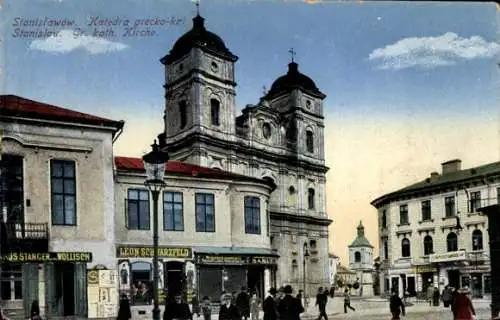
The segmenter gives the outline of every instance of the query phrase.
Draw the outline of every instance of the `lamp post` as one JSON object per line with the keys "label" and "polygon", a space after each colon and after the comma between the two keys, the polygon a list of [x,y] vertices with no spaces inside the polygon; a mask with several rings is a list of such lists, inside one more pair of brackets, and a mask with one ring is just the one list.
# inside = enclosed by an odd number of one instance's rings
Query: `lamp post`
{"label": "lamp post", "polygon": [[160,312],[158,298],[159,271],[158,268],[158,201],[160,192],[165,186],[164,178],[165,176],[166,164],[168,161],[168,155],[166,152],[162,152],[155,140],[152,146],[152,151],[143,156],[144,167],[145,167],[147,177],[146,178],[145,184],[152,193],[153,203],[153,288],[153,294],[154,304],[152,316],[154,320],[160,320]]}
{"label": "lamp post", "polygon": [[307,300],[306,285],[307,281],[306,274],[306,260],[309,258],[310,254],[309,254],[307,242],[304,242],[303,253],[303,292],[304,302],[304,306],[307,310]]}

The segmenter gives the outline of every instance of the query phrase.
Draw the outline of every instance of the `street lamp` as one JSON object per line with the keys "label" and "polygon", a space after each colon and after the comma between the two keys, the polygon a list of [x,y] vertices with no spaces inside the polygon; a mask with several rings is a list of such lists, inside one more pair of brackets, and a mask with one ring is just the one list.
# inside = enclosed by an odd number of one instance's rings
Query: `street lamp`
{"label": "street lamp", "polygon": [[152,193],[153,203],[153,288],[153,294],[154,304],[152,316],[154,320],[160,320],[160,314],[161,312],[159,308],[158,297],[159,271],[158,268],[158,201],[160,192],[165,186],[164,180],[166,168],[166,164],[168,161],[168,154],[161,151],[155,139],[153,146],[152,147],[152,151],[145,155],[143,157],[144,166],[146,171],[146,179],[145,184]]}
{"label": "street lamp", "polygon": [[306,275],[306,260],[309,258],[310,254],[309,254],[307,242],[304,242],[303,253],[303,287],[304,303],[304,307],[307,308],[307,303],[306,284],[307,280]]}

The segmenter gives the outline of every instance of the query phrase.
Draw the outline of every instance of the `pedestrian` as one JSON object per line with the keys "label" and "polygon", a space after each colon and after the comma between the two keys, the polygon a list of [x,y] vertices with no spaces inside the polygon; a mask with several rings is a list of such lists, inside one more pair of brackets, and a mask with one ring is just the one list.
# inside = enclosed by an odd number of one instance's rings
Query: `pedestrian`
{"label": "pedestrian", "polygon": [[191,297],[192,312],[193,316],[195,314],[198,316],[196,317],[200,317],[200,311],[201,313],[200,307],[200,303],[198,298],[197,293],[196,291],[193,291],[192,298]]}
{"label": "pedestrian", "polygon": [[250,309],[251,319],[254,320],[259,320],[259,315],[261,304],[260,300],[258,297],[256,292],[253,292],[252,296],[250,299]]}
{"label": "pedestrian", "polygon": [[262,308],[263,310],[264,315],[264,319],[262,320],[278,320],[278,306],[276,300],[277,291],[274,287],[269,290],[269,296],[264,300]]}
{"label": "pedestrian", "polygon": [[240,315],[246,320],[250,317],[250,297],[248,293],[247,292],[245,287],[242,287],[240,292],[236,298],[236,306],[238,309]]}
{"label": "pedestrian", "polygon": [[192,315],[191,311],[187,302],[183,301],[181,293],[174,295],[174,300],[170,302],[170,305],[165,307],[164,320],[192,320]]}
{"label": "pedestrian", "polygon": [[451,300],[451,293],[452,288],[448,285],[446,285],[443,290],[441,295],[441,299],[443,302],[444,307],[447,308],[450,306]]}
{"label": "pedestrian", "polygon": [[330,297],[333,298],[334,298],[335,292],[335,286],[331,286],[329,293]]}
{"label": "pedestrian", "polygon": [[299,290],[298,294],[297,294],[296,298],[300,300],[303,306],[305,303],[303,301],[303,290]]}
{"label": "pedestrian", "polygon": [[393,290],[391,294],[390,303],[390,311],[392,315],[392,320],[399,320],[401,313],[404,317],[405,315],[405,306],[402,300],[398,295],[396,290]]}
{"label": "pedestrian", "polygon": [[300,314],[304,312],[304,308],[301,303],[297,298],[292,296],[293,292],[293,288],[289,285],[284,287],[284,292],[285,296],[281,300],[278,305],[279,319],[282,320],[300,320]]}
{"label": "pedestrian", "polygon": [[[117,320],[128,320],[132,318],[131,313],[131,309],[129,300],[126,294],[122,294],[119,303],[119,309],[118,311]],[[33,306],[32,308],[32,315],[33,313]]]}
{"label": "pedestrian", "polygon": [[328,317],[326,313],[326,307],[328,299],[328,291],[327,289],[323,290],[323,288],[319,286],[318,292],[316,296],[316,306],[318,306],[319,313],[318,320],[322,319],[323,318],[326,320],[328,320]]}
{"label": "pedestrian", "polygon": [[219,315],[219,320],[241,320],[241,316],[238,311],[238,309],[232,302],[232,295],[228,294],[222,298],[222,305],[220,306]]}
{"label": "pedestrian", "polygon": [[30,313],[30,319],[33,320],[41,320],[39,303],[38,300],[34,300],[32,303]]}
{"label": "pedestrian", "polygon": [[347,308],[352,309],[350,310],[355,311],[355,307],[354,309],[350,304],[350,298],[349,289],[346,288],[344,292],[344,313],[347,313]]}
{"label": "pedestrian", "polygon": [[429,303],[429,306],[432,306],[434,289],[432,285],[429,284],[428,288],[427,289],[427,299]]}
{"label": "pedestrian", "polygon": [[471,301],[468,295],[470,292],[468,287],[465,286],[458,290],[457,291],[457,295],[453,302],[451,308],[453,315],[453,320],[472,320],[474,315],[476,315],[475,310]]}
{"label": "pedestrian", "polygon": [[439,306],[439,301],[440,295],[438,287],[434,287],[433,298],[433,306]]}
{"label": "pedestrian", "polygon": [[203,314],[204,320],[211,320],[211,302],[210,297],[206,296],[204,296],[201,305],[201,310]]}

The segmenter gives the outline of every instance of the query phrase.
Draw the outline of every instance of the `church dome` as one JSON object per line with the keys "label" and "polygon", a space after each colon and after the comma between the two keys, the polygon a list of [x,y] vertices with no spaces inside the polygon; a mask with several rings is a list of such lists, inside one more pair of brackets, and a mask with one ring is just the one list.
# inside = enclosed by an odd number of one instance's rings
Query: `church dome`
{"label": "church dome", "polygon": [[181,58],[190,52],[192,48],[197,47],[210,53],[232,61],[237,61],[238,57],[231,53],[229,49],[226,46],[223,40],[217,35],[207,30],[204,25],[204,18],[198,15],[193,20],[193,27],[176,41],[171,51],[165,57],[161,59],[161,62],[165,64],[169,64]]}
{"label": "church dome", "polygon": [[314,81],[309,77],[305,75],[298,71],[298,64],[294,62],[290,62],[288,66],[288,73],[280,77],[275,80],[265,98],[270,98],[278,95],[282,93],[287,93],[295,89],[301,89],[306,92],[312,95],[317,97],[322,98],[326,97],[317,87]]}

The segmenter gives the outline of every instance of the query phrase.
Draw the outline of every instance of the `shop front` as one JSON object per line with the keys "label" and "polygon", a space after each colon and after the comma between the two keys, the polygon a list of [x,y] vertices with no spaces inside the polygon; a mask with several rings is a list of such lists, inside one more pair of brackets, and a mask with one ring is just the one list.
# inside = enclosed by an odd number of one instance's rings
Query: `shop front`
{"label": "shop front", "polygon": [[25,316],[29,317],[31,303],[35,300],[39,301],[41,313],[49,317],[81,315],[87,315],[87,288],[86,279],[87,263],[92,262],[92,252],[60,252],[26,253],[18,252],[5,255],[2,260],[1,285],[2,298],[5,309],[24,309]]}
{"label": "shop front", "polygon": [[[117,249],[119,288],[120,295],[125,294],[130,297],[131,303],[136,305],[145,304],[150,304],[153,296],[152,292],[153,288],[153,256],[154,252],[152,246],[122,245],[118,245]],[[193,251],[191,247],[160,246],[158,249],[158,268],[160,277],[157,290],[159,290],[159,303],[164,303],[166,294],[178,294],[188,295],[193,285],[194,268],[193,259]]]}
{"label": "shop front", "polygon": [[262,298],[271,287],[276,285],[275,281],[276,277],[277,256],[271,254],[267,255],[235,254],[219,254],[199,252],[197,250],[196,255],[197,286],[200,297],[209,296],[214,301],[220,301],[221,292],[231,293],[240,291],[242,287],[248,288],[249,290],[257,292],[258,296]]}

